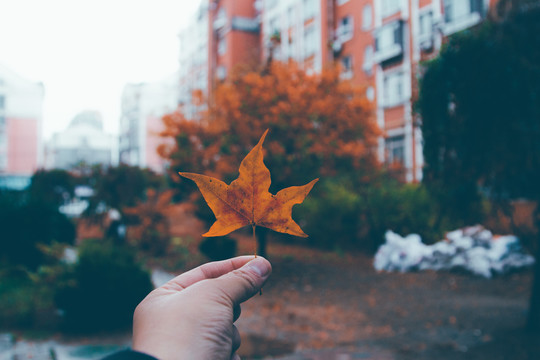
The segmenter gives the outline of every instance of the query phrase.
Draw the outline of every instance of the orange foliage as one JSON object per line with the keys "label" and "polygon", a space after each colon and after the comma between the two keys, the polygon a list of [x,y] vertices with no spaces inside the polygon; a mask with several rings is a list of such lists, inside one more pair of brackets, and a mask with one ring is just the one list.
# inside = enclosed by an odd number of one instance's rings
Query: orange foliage
{"label": "orange foliage", "polygon": [[286,188],[273,195],[268,191],[271,183],[270,172],[264,164],[262,145],[268,130],[263,135],[258,143],[243,160],[239,170],[240,176],[229,185],[217,179],[199,174],[180,172],[181,175],[192,180],[196,183],[208,204],[214,213],[217,220],[204,236],[223,236],[247,225],[262,226],[280,232],[303,237],[307,236],[292,219],[292,207],[303,202],[303,201],[318,179],[316,179],[305,185]]}
{"label": "orange foliage", "polygon": [[339,69],[327,69],[318,74],[309,75],[294,63],[285,64],[273,62],[265,72],[234,72],[230,79],[218,85],[208,104],[207,109],[196,121],[188,121],[178,112],[164,117],[166,129],[162,135],[175,137],[175,146],[160,149],[161,154],[171,161],[171,173],[188,168],[195,172],[218,177],[228,181],[235,178],[237,165],[265,130],[269,128],[273,138],[267,142],[265,163],[273,174],[272,186],[282,188],[291,184],[302,183],[306,177],[311,178],[356,172],[355,178],[364,182],[378,165],[375,152],[379,131],[372,115],[371,103],[365,98],[363,89],[339,80]]}

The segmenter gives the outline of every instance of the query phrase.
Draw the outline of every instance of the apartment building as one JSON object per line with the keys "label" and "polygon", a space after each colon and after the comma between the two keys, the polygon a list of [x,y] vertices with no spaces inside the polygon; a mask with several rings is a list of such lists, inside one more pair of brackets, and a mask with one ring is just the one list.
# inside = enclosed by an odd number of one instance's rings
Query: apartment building
{"label": "apartment building", "polygon": [[[295,61],[302,64],[307,71],[320,72],[324,67],[339,63],[342,69],[341,77],[363,87],[367,98],[374,103],[377,121],[384,134],[379,141],[379,158],[388,164],[399,163],[404,170],[405,181],[421,181],[423,162],[420,122],[413,112],[413,104],[418,92],[418,80],[421,76],[422,61],[435,57],[447,36],[478,24],[497,0],[257,0],[212,0],[204,2],[192,24],[180,35],[182,48],[199,49],[195,52],[185,52],[181,63],[180,89],[185,93],[198,89],[207,95],[215,82],[225,79],[234,66],[251,62],[256,58],[260,65],[271,57],[276,61]],[[199,56],[204,56],[204,61],[191,64]],[[186,95],[183,99],[187,105],[190,98]],[[196,75],[198,80],[187,80]],[[189,118],[195,112],[186,112]],[[200,32],[193,31],[195,25]]]}
{"label": "apartment building", "polygon": [[31,175],[43,164],[42,127],[42,111],[44,92],[43,84],[30,81],[22,77],[4,66],[0,65],[0,187],[20,189],[25,187],[29,184]]}
{"label": "apartment building", "polygon": [[163,172],[166,165],[165,160],[158,155],[157,148],[166,141],[158,134],[165,129],[161,117],[176,110],[178,98],[177,74],[161,81],[133,84],[127,84],[124,88],[122,94],[119,145],[119,159],[121,163],[147,168],[159,173]]}

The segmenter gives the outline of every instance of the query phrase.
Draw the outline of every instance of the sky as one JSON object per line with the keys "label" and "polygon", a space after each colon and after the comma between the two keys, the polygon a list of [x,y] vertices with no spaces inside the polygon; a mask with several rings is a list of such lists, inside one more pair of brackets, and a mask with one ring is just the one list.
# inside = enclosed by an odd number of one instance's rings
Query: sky
{"label": "sky", "polygon": [[201,0],[0,0],[0,63],[26,79],[44,84],[45,94],[43,109],[43,139],[48,139],[53,133],[64,130],[75,115],[84,110],[97,110],[103,115],[105,132],[118,134],[121,95],[124,84],[160,80],[172,75],[178,68],[179,46],[177,35],[196,11]]}

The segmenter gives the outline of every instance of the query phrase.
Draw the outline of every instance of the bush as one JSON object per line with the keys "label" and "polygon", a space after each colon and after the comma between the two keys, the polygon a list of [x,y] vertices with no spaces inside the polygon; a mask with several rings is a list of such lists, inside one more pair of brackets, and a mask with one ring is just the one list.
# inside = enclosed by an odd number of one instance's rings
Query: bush
{"label": "bush", "polygon": [[415,184],[402,184],[395,182],[390,182],[378,187],[374,187],[369,190],[369,194],[367,198],[366,219],[369,226],[369,236],[374,241],[375,249],[384,241],[384,234],[387,230],[391,230],[404,236],[413,233],[419,234],[425,243],[432,243],[441,239],[444,235],[444,230],[452,230],[447,221],[439,216],[440,211],[437,204],[425,187]]}
{"label": "bush", "polygon": [[2,230],[2,235],[0,238],[0,258],[6,263],[13,265],[22,265],[34,270],[44,261],[44,257],[42,253],[39,249],[39,244],[46,245],[50,244],[54,241],[69,244],[73,244],[76,234],[75,226],[72,222],[57,210],[44,204],[38,203],[29,203],[25,204],[0,201],[0,227]]}
{"label": "bush", "polygon": [[0,313],[0,328],[12,328],[27,327],[32,325],[34,319],[35,301],[37,293],[36,289],[33,283],[24,271],[9,270],[11,271],[4,270],[0,276],[0,307],[2,310]]}
{"label": "bush", "polygon": [[424,186],[416,184],[403,184],[390,178],[381,178],[376,182],[361,188],[355,188],[351,182],[331,178],[322,181],[298,209],[294,209],[294,218],[300,219],[300,225],[309,236],[309,241],[316,246],[331,249],[351,248],[371,252],[375,252],[384,241],[384,233],[389,230],[405,235],[412,233],[418,233],[428,243],[434,242],[441,239],[446,231],[450,230],[457,226],[441,214],[438,204]]}
{"label": "bush", "polygon": [[130,327],[134,310],[137,305],[153,288],[149,273],[136,262],[134,253],[131,249],[114,245],[110,243],[93,240],[87,240],[80,247],[79,259],[70,273],[67,273],[62,285],[58,287],[55,298],[56,304],[64,313],[63,324],[66,330],[77,332],[88,332],[120,329]]}
{"label": "bush", "polygon": [[297,219],[304,232],[309,235],[308,239],[310,243],[319,247],[330,249],[343,247],[348,248],[358,246],[359,232],[361,228],[361,215],[362,199],[359,193],[354,191],[348,183],[329,179],[331,180],[323,180],[315,187],[310,195],[305,199],[303,204],[293,208],[293,219]]}

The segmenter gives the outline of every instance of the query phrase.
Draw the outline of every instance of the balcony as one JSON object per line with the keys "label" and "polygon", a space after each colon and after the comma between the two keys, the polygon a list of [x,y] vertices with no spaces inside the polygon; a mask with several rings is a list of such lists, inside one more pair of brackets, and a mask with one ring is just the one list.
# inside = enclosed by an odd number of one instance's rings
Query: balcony
{"label": "balcony", "polygon": [[259,23],[257,19],[258,18],[250,18],[244,17],[236,16],[232,18],[231,25],[232,29],[241,31],[250,32],[256,33],[259,32]]}
{"label": "balcony", "polygon": [[447,36],[478,24],[482,20],[484,13],[484,9],[483,0],[444,0],[444,23],[442,28],[443,32]]}
{"label": "balcony", "polygon": [[352,39],[354,30],[353,21],[352,16],[348,16],[341,19],[339,24],[335,31],[336,43],[342,44],[351,39]]}
{"label": "balcony", "polygon": [[399,57],[403,55],[403,21],[397,20],[383,26],[375,31],[375,46],[374,63],[381,63]]}
{"label": "balcony", "polygon": [[218,30],[224,28],[227,24],[227,17],[226,12],[224,8],[221,8],[218,12],[216,17],[214,20],[213,24],[213,28],[214,30]]}

